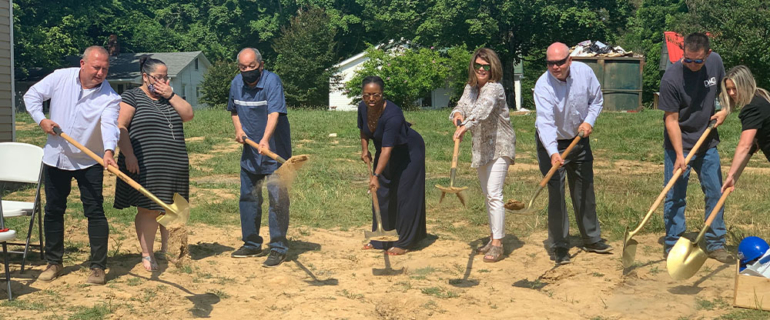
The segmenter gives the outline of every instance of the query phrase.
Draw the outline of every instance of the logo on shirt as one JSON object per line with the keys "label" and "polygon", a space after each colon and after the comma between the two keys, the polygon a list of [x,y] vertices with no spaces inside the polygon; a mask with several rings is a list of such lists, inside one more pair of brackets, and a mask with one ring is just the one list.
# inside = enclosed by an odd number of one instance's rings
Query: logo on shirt
{"label": "logo on shirt", "polygon": [[710,79],[706,80],[704,80],[704,86],[707,88],[712,86],[716,86],[717,85],[717,81],[715,77],[711,77]]}

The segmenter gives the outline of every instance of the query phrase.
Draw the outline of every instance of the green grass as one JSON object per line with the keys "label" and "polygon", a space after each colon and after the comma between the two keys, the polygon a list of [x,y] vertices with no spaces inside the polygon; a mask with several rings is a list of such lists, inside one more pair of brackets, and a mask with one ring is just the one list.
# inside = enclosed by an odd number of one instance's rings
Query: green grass
{"label": "green grass", "polygon": [[[331,112],[319,110],[298,109],[289,111],[292,135],[293,154],[309,154],[310,160],[299,173],[291,190],[291,225],[347,230],[370,224],[370,199],[366,192],[367,167],[360,161],[360,144],[355,112]],[[637,114],[605,113],[600,116],[591,139],[595,159],[597,212],[602,225],[603,236],[611,240],[620,240],[626,227],[637,225],[663,187],[662,111],[645,111]],[[431,233],[440,233],[442,238],[472,241],[488,233],[485,206],[475,169],[470,168],[471,147],[468,138],[461,146],[456,185],[469,187],[467,208],[460,206],[456,199],[449,197],[442,204],[438,204],[440,193],[434,184],[447,184],[452,148],[451,135],[453,128],[447,119],[449,110],[407,111],[405,117],[426,140],[426,204]],[[218,226],[239,224],[238,206],[240,149],[209,152],[228,143],[234,139],[230,114],[220,109],[196,110],[195,119],[185,125],[186,138],[197,138],[187,144],[190,155],[205,154],[210,157],[191,170],[191,185],[201,190],[225,190],[234,195],[234,200],[192,195],[191,222]],[[770,236],[770,215],[763,214],[770,205],[770,198],[766,197],[765,176],[762,172],[746,170],[736,191],[726,203],[726,218],[733,246],[745,233],[765,237]],[[520,166],[537,164],[534,136],[535,115],[512,116],[517,137],[516,162]],[[506,197],[526,201],[542,175],[533,168],[509,173],[504,191]],[[723,165],[729,166],[740,132],[740,124],[736,114],[732,114],[719,130],[722,140],[719,148]],[[697,177],[693,173],[688,190],[688,228],[695,231],[703,225],[704,203]],[[506,222],[508,232],[520,236],[545,229],[545,209],[532,216],[509,216]],[[129,226],[133,224],[135,209],[119,210],[112,208],[114,190],[105,190],[105,211],[111,222]],[[31,129],[17,131],[19,141],[43,145],[46,139],[27,114],[17,114],[17,123]],[[661,206],[642,233],[662,234],[664,229]],[[84,219],[79,199],[70,196],[68,215],[77,219]],[[750,162],[749,167],[770,168],[761,153]],[[9,224],[24,235],[24,221],[9,218]],[[632,161],[638,170],[618,171],[625,161]],[[35,190],[22,189],[11,196],[30,196]],[[545,208],[548,195],[542,194],[535,203]]]}

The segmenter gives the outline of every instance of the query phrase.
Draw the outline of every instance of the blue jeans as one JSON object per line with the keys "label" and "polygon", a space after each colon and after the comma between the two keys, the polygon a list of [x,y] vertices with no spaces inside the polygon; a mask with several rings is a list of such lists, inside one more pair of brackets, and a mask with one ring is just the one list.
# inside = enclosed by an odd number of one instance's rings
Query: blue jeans
{"label": "blue jeans", "polygon": [[253,174],[241,169],[240,177],[241,183],[239,206],[242,232],[242,239],[247,247],[261,248],[263,240],[259,233],[261,223],[263,198],[262,191],[262,183],[266,180],[269,202],[269,215],[268,219],[270,236],[269,249],[285,254],[288,249],[288,242],[286,237],[289,221],[289,200],[287,187],[280,185],[275,177],[259,174]]}
{"label": "blue jeans", "polygon": [[[708,149],[704,154],[696,154],[691,160],[688,167],[666,196],[664,207],[664,218],[666,231],[665,244],[666,254],[687,229],[685,219],[686,197],[689,176],[692,168],[698,175],[705,198],[705,220],[716,205],[721,195],[722,178],[719,155],[716,147]],[[725,247],[724,239],[726,232],[723,216],[723,208],[721,208],[706,234],[707,251],[710,252]],[[676,155],[675,151],[666,149],[664,158],[665,168],[665,177],[664,186],[673,176]],[[685,153],[684,158],[689,154]]]}

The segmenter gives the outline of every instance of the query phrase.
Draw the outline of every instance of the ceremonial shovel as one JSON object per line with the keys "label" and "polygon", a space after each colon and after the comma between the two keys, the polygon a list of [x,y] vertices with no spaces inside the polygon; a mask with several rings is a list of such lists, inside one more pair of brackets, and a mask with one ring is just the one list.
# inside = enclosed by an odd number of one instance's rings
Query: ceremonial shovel
{"label": "ceremonial shovel", "polygon": [[[396,241],[400,238],[396,230],[385,231],[382,226],[382,221],[377,194],[376,195],[376,190],[370,190],[372,197],[374,211],[377,224],[377,228],[376,231],[365,231],[365,237],[367,240],[382,241],[388,242],[391,241]],[[367,164],[369,172],[372,172],[371,165],[368,161]]]}
{"label": "ceremonial shovel", "polygon": [[157,222],[166,227],[177,225],[183,225],[188,221],[190,213],[189,203],[179,194],[175,193],[173,197],[174,203],[169,205],[159,199],[135,181],[113,166],[105,166],[102,158],[98,156],[90,150],[85,147],[66,134],[58,127],[53,127],[54,132],[66,140],[71,144],[92,158],[109,171],[164,209],[165,214],[160,215],[156,218]]}
{"label": "ceremonial shovel", "polygon": [[280,168],[275,172],[284,183],[289,184],[294,178],[297,170],[303,166],[308,159],[308,156],[304,155],[293,156],[286,160],[270,150],[262,150],[257,143],[244,136],[242,138],[243,141],[263,154],[266,155],[281,164]]}
{"label": "ceremonial shovel", "polygon": [[[629,268],[633,263],[635,257],[636,249],[638,242],[631,238],[635,235],[644,227],[649,220],[652,214],[657,208],[663,200],[668,192],[683,173],[683,169],[679,168],[674,173],[674,174],[651,207],[637,228],[630,232],[628,227],[626,227],[624,241],[622,256],[622,263],[624,268]],[[685,160],[685,164],[689,164],[691,158],[695,155],[706,138],[710,133],[717,121],[713,120],[693,147]]]}
{"label": "ceremonial shovel", "polygon": [[[450,175],[450,180],[449,187],[445,187],[438,184],[434,186],[442,191],[442,193],[439,202],[440,204],[444,198],[446,193],[456,194],[461,203],[465,206],[466,204],[465,200],[465,196],[462,192],[469,187],[455,187],[454,184],[458,159],[460,140],[458,139],[454,139],[454,145],[453,156],[451,164]],[[458,127],[461,123],[458,118],[457,123]]]}
{"label": "ceremonial shovel", "polygon": [[[528,203],[525,208],[523,203],[519,201],[514,200],[510,200],[505,204],[505,208],[515,213],[520,214],[526,214],[534,212],[533,205],[534,201],[550,179],[561,166],[562,165],[552,166],[552,167],[540,182],[533,195]],[[566,158],[574,147],[581,139],[583,135],[582,130],[573,140],[570,144],[561,155],[562,160]]]}

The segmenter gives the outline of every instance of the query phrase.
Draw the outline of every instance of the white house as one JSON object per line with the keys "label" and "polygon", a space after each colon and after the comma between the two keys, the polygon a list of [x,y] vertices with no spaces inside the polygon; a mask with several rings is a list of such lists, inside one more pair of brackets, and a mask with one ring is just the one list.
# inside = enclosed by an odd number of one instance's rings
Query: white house
{"label": "white house", "polygon": [[204,76],[211,64],[201,51],[189,52],[147,53],[122,53],[110,59],[110,69],[107,79],[115,91],[120,94],[124,91],[141,85],[142,79],[139,69],[139,61],[144,55],[162,61],[168,66],[168,75],[171,80],[170,84],[173,88],[175,93],[181,96],[195,108],[206,107],[198,101],[202,93],[201,84]]}
{"label": "white house", "polygon": [[[353,99],[348,97],[345,93],[345,85],[353,78],[356,71],[361,69],[364,62],[370,59],[365,56],[366,52],[362,52],[333,66],[338,69],[338,73],[331,77],[330,80],[329,105],[329,110],[353,111],[357,110],[357,105],[353,103]],[[452,91],[448,86],[436,89],[431,92],[431,108],[443,108],[448,106]],[[338,86],[333,84],[336,77],[340,77]]]}

